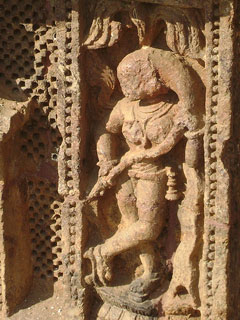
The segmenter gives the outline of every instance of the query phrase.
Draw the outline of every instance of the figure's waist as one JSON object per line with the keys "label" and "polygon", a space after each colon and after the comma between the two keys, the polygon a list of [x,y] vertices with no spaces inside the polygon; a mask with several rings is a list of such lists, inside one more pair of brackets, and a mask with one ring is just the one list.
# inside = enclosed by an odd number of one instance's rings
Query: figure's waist
{"label": "figure's waist", "polygon": [[164,165],[163,165],[161,161],[150,161],[152,162],[146,161],[141,161],[141,162],[133,164],[128,170],[128,174],[131,178],[132,177],[149,180],[154,180],[159,179],[164,175],[166,174],[166,169]]}

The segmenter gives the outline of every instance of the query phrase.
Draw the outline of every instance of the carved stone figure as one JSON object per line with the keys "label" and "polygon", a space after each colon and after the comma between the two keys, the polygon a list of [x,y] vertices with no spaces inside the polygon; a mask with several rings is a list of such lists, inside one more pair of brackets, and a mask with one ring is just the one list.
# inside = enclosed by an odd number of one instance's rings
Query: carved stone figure
{"label": "carved stone figure", "polygon": [[[143,274],[132,282],[129,287],[129,299],[139,302],[146,300],[151,292],[163,281],[163,274],[154,247],[154,243],[159,236],[165,223],[166,217],[166,200],[178,200],[179,194],[175,187],[175,183],[170,165],[165,157],[185,135],[190,137],[187,148],[191,148],[192,159],[185,159],[188,161],[197,162],[197,152],[201,151],[198,143],[191,143],[202,135],[202,100],[195,103],[190,95],[186,96],[190,85],[197,81],[190,72],[191,67],[176,54],[151,47],[144,47],[127,55],[120,63],[117,69],[117,75],[120,85],[125,97],[118,102],[113,109],[106,124],[107,138],[104,132],[104,138],[100,137],[97,146],[99,162],[99,180],[88,197],[88,201],[103,194],[104,190],[117,184],[116,197],[124,226],[102,244],[90,249],[83,256],[91,260],[93,270],[91,275],[86,277],[87,282],[106,286],[112,278],[112,269],[111,264],[113,257],[127,250],[134,248],[138,250],[140,259],[143,266]],[[116,140],[116,135],[123,135],[129,149],[119,160],[117,152],[118,148]],[[186,99],[182,102],[181,97],[185,95]],[[199,91],[201,91],[201,83],[199,83]],[[166,183],[169,177],[170,183]],[[184,73],[178,72],[183,69]]]}
{"label": "carved stone figure", "polygon": [[239,296],[240,273],[239,226],[240,222],[239,117],[239,3],[232,0],[99,0],[29,1],[3,0],[0,4],[0,242],[0,319],[20,320],[24,319],[117,320],[238,320],[240,311]]}

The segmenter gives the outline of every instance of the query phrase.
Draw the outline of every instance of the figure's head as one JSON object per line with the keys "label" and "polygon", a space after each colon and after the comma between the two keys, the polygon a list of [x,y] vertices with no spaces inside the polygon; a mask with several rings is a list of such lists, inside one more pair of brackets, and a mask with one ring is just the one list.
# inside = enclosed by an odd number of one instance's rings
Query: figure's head
{"label": "figure's head", "polygon": [[138,100],[153,98],[159,95],[168,93],[168,88],[164,86],[164,85],[159,78],[158,73],[151,60],[149,50],[142,49],[129,54],[120,62],[120,63],[117,69],[117,75],[124,95],[133,101]]}

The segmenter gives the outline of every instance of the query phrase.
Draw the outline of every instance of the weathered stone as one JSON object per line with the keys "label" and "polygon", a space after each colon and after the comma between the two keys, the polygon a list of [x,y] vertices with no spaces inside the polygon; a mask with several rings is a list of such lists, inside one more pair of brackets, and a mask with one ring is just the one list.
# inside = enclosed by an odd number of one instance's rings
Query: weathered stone
{"label": "weathered stone", "polygon": [[172,320],[194,319],[225,320],[239,318],[240,257],[239,252],[239,127],[239,3],[232,0],[191,1],[179,0],[103,0],[29,1],[3,0],[0,4],[0,245],[0,314],[1,318],[24,319],[153,320],[161,319]]}

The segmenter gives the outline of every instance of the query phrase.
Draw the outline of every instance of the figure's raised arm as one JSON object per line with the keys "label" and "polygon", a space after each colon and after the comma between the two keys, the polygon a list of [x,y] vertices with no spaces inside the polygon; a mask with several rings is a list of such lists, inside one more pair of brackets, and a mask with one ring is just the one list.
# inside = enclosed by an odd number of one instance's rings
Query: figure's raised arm
{"label": "figure's raised arm", "polygon": [[103,176],[107,175],[110,170],[118,163],[118,146],[119,140],[118,135],[121,131],[122,123],[122,116],[118,106],[116,105],[112,111],[110,115],[106,125],[102,126],[98,131],[96,144],[97,150],[98,160],[98,165],[100,168],[99,172],[99,176]]}

